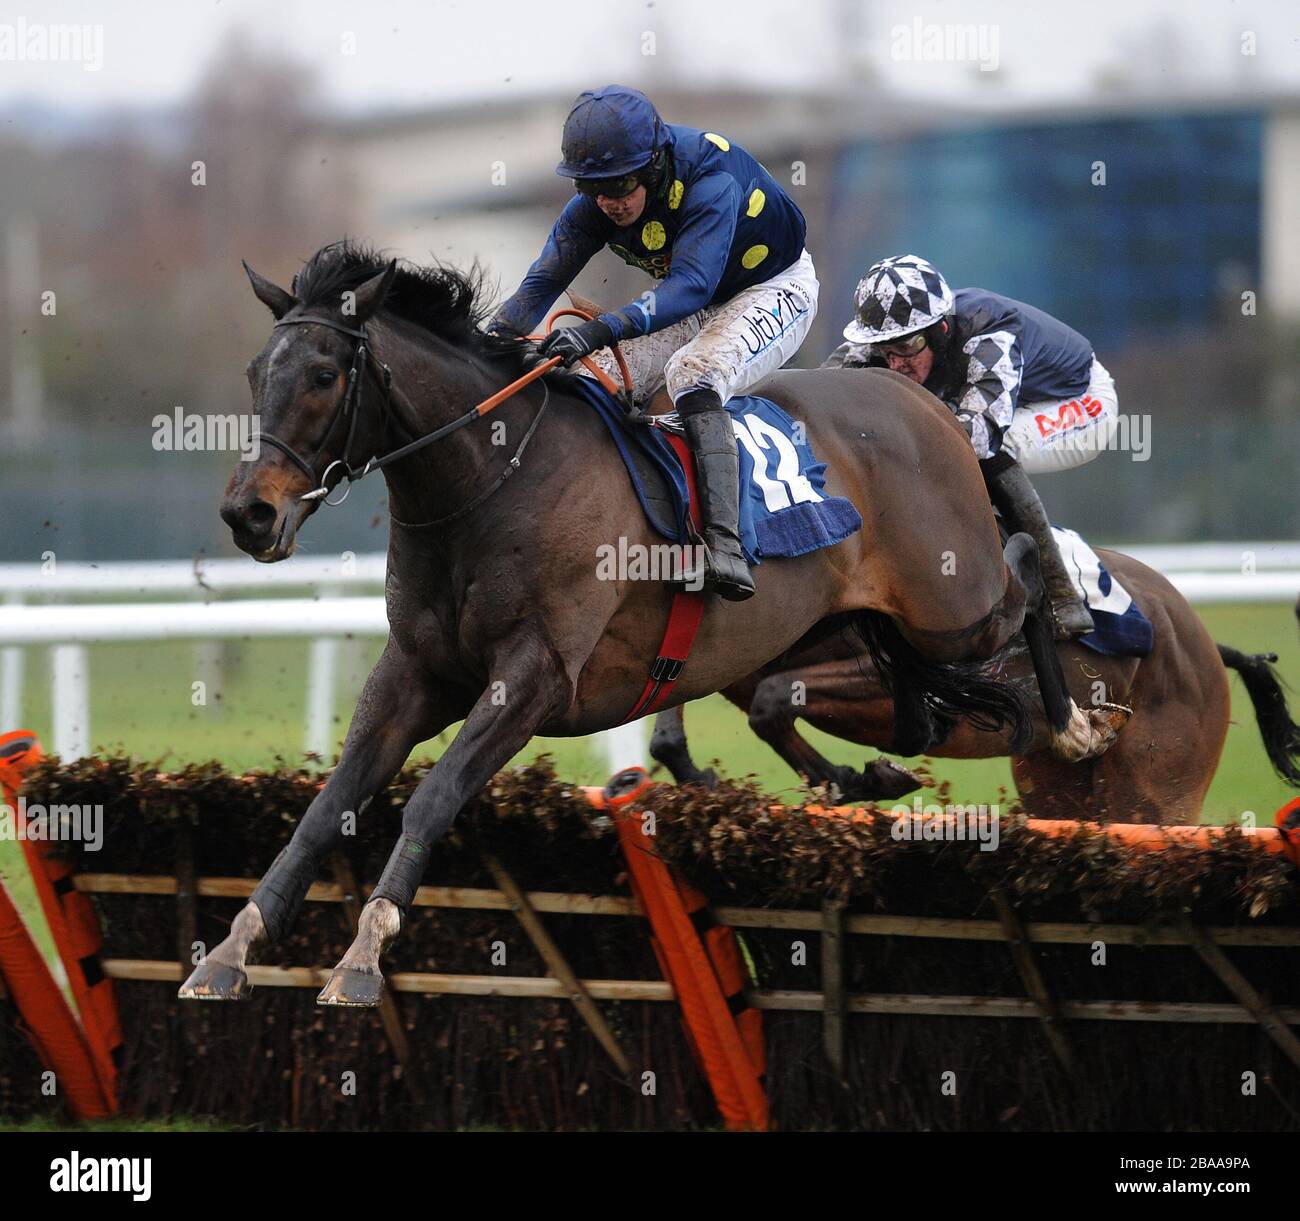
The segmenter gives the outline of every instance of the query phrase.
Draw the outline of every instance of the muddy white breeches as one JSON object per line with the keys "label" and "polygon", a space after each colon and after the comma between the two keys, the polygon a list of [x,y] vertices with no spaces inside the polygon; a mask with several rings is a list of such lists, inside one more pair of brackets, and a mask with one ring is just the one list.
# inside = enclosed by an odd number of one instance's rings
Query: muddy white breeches
{"label": "muddy white breeches", "polygon": [[1024,404],[1015,410],[1012,422],[1003,434],[1002,449],[1010,453],[1029,475],[1070,469],[1087,463],[1110,444],[1118,425],[1118,402],[1113,380],[1105,368],[1094,357],[1088,389],[1077,398],[1065,401],[1047,401]]}
{"label": "muddy white breeches", "polygon": [[[659,331],[620,343],[634,383],[634,401],[643,406],[665,384],[673,401],[691,390],[713,389],[723,401],[744,392],[793,357],[805,339],[816,313],[819,285],[810,255],[805,250],[798,261],[768,280]],[[608,351],[602,351],[592,358],[621,385],[616,364]]]}

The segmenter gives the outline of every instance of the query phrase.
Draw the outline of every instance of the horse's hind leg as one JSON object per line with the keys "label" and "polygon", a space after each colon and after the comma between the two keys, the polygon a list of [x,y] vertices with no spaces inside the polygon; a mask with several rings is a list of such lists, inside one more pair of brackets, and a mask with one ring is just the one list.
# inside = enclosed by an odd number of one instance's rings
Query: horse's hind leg
{"label": "horse's hind leg", "polygon": [[713,769],[699,769],[693,761],[684,729],[684,706],[679,705],[665,710],[656,715],[648,751],[654,760],[667,768],[677,784],[699,784],[712,789],[719,779]]}
{"label": "horse's hind leg", "polygon": [[[886,738],[892,733],[892,704],[886,695],[871,686],[865,666],[859,658],[837,660],[769,676],[755,688],[748,708],[750,728],[811,785],[835,785],[845,799],[853,801],[886,800],[912,791],[921,786],[921,779],[907,769],[883,757],[865,764],[862,772],[827,761],[796,729],[796,720],[800,717],[856,742],[862,739],[863,731],[879,721],[878,732]],[[844,730],[830,728],[827,721]]]}
{"label": "horse's hind leg", "polygon": [[459,715],[459,709],[441,703],[411,678],[408,663],[385,652],[366,682],[338,764],[301,819],[288,846],[276,857],[249,901],[233,921],[229,935],[205,956],[178,991],[181,999],[230,1000],[246,999],[250,990],[245,969],[248,953],[257,942],[278,940],[287,931],[324,859],[343,835],[345,814],[360,813],[373,795],[394,776],[417,743],[441,731]]}
{"label": "horse's hind leg", "polygon": [[923,741],[929,718],[932,730],[946,732],[941,719],[957,714],[992,729],[1012,725],[1012,750],[1023,750],[1031,739],[1034,725],[1020,697],[990,674],[960,663],[992,658],[1019,632],[1027,643],[1048,724],[1050,749],[1059,757],[1074,763],[1105,752],[1130,714],[1130,709],[1104,704],[1082,711],[1069,695],[1057,653],[1036,546],[1031,536],[1018,532],[1002,548],[1003,591],[980,618],[959,630],[926,630],[906,621],[863,613],[864,638],[885,687],[895,697],[899,729]]}

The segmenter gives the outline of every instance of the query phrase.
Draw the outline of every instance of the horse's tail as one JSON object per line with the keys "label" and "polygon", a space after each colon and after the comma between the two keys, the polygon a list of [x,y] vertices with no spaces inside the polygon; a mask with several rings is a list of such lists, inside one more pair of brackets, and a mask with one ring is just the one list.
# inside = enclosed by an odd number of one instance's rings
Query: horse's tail
{"label": "horse's tail", "polygon": [[1218,644],[1217,648],[1225,666],[1239,673],[1253,704],[1266,752],[1277,773],[1291,785],[1300,787],[1300,727],[1292,720],[1283,688],[1271,663],[1277,660],[1276,654],[1244,654],[1229,646]]}
{"label": "horse's tail", "polygon": [[996,733],[1009,729],[1013,754],[1026,749],[1033,736],[1033,718],[1020,692],[1012,684],[992,678],[987,665],[976,662],[937,663],[923,657],[902,635],[891,618],[882,611],[866,610],[855,614],[855,624],[881,681],[895,703],[895,754],[920,754],[943,741],[962,718],[979,729]]}

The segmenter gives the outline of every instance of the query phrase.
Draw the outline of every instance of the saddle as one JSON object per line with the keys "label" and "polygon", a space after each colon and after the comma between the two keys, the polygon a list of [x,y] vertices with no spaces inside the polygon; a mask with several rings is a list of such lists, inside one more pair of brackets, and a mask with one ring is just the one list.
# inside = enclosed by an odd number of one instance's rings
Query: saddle
{"label": "saddle", "polygon": [[[725,405],[737,434],[738,455],[740,539],[746,560],[752,568],[767,558],[797,556],[838,543],[861,528],[861,517],[849,500],[825,494],[825,464],[818,461],[801,429],[776,403],[760,397],[743,395],[731,398]],[[613,438],[650,524],[662,536],[679,543],[694,541],[688,520],[687,481],[690,457],[675,421],[652,422],[673,408],[666,392],[656,394],[644,411],[630,417],[623,402],[612,397],[595,379],[576,377],[572,388],[596,410]],[[575,305],[589,313],[600,310],[595,304],[574,296]]]}

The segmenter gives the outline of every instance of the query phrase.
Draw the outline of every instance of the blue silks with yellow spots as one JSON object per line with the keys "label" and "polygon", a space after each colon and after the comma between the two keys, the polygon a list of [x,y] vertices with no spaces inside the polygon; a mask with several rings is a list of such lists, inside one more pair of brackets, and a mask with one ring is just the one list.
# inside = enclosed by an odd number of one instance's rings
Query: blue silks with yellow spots
{"label": "blue silks with yellow spots", "polygon": [[622,228],[603,214],[595,200],[578,193],[569,201],[555,224],[541,254],[513,296],[500,308],[492,324],[530,334],[550,306],[601,248],[607,246],[628,263],[641,268],[661,283],[637,300],[602,316],[619,340],[658,331],[708,306],[729,300],[742,290],[767,281],[797,261],[804,250],[806,227],[802,213],[782,187],[753,157],[722,135],[666,123],[664,176],[635,222]]}

